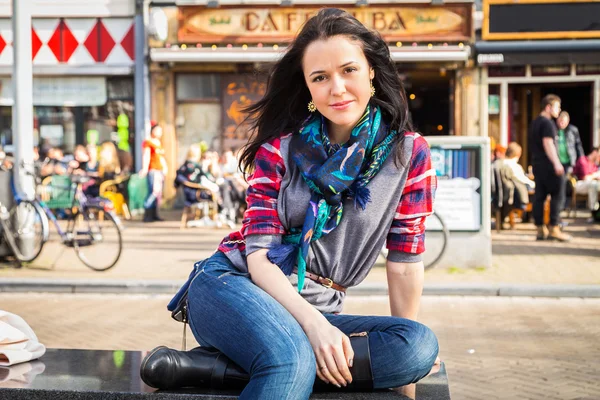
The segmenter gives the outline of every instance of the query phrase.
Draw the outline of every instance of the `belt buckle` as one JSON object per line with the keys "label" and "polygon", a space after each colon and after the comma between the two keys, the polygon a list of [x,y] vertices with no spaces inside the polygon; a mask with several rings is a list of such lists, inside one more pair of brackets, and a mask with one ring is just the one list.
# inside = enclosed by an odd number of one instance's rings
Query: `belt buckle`
{"label": "belt buckle", "polygon": [[332,288],[332,287],[334,283],[331,278],[321,278],[325,281],[320,283],[322,284],[321,285],[327,288]]}

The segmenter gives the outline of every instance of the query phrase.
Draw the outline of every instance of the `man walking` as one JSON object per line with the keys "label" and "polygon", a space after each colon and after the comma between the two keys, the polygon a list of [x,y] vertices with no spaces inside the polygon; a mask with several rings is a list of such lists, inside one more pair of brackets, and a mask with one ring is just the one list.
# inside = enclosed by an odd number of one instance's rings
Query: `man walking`
{"label": "man walking", "polygon": [[[560,161],[556,145],[557,131],[553,118],[558,118],[561,109],[561,100],[557,95],[549,94],[542,99],[540,115],[531,124],[529,135],[529,144],[532,154],[532,163],[536,186],[533,207],[533,213],[535,224],[537,228],[537,240],[553,239],[563,242],[569,241],[571,237],[563,233],[559,226],[559,215],[563,200],[562,194],[565,189],[564,168]],[[548,195],[551,195],[550,212],[550,224],[549,229],[544,225],[543,218],[544,203]]]}

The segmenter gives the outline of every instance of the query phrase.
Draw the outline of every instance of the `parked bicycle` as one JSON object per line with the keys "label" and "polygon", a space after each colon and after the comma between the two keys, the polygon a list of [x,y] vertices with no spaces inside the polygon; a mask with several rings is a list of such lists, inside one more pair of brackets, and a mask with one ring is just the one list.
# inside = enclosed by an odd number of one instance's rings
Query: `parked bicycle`
{"label": "parked bicycle", "polygon": [[[88,267],[97,271],[104,271],[113,267],[119,260],[122,250],[122,238],[120,221],[114,212],[114,207],[109,200],[101,198],[87,198],[81,186],[91,179],[86,176],[70,175],[70,185],[64,186],[51,185],[49,190],[67,190],[74,193],[70,207],[66,209],[66,225],[64,230],[50,207],[37,196],[32,200],[28,200],[16,190],[13,179],[11,179],[11,187],[15,201],[10,209],[0,203],[0,221],[6,241],[19,262],[30,262],[38,257],[49,236],[49,220],[53,223],[63,245],[67,247],[73,247],[78,258]],[[28,168],[24,168],[27,174],[39,180],[35,173]],[[9,169],[4,162],[1,169],[7,171]]]}
{"label": "parked bicycle", "polygon": [[[432,215],[428,216],[426,222],[427,227],[425,237],[425,251],[423,255],[423,261],[425,270],[433,268],[441,259],[445,252],[449,238],[449,231],[443,219],[434,211]],[[385,258],[387,257],[388,250],[384,247],[381,251],[381,255]]]}

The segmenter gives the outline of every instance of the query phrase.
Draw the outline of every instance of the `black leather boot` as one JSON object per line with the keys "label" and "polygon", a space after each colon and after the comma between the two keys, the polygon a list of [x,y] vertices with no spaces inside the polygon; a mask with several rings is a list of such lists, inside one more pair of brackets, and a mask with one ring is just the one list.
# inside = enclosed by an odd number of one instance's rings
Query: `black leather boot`
{"label": "black leather boot", "polygon": [[[142,361],[140,373],[142,379],[148,386],[159,389],[173,389],[185,387],[200,387],[218,389],[243,389],[249,380],[249,375],[240,367],[217,350],[211,350],[199,347],[189,351],[179,351],[161,346],[151,351]],[[331,384],[327,384],[319,379],[315,378],[314,391],[373,391],[373,381],[370,358],[368,336],[355,336],[350,338],[355,355],[351,371],[353,378],[353,382],[345,387],[339,388]]]}
{"label": "black leather boot", "polygon": [[159,346],[150,352],[141,363],[140,375],[142,379],[148,386],[159,389],[172,389],[186,387],[199,387],[219,389],[241,389],[249,382],[249,375],[242,369],[220,352],[199,347],[188,351],[180,351],[168,348],[164,346]]}

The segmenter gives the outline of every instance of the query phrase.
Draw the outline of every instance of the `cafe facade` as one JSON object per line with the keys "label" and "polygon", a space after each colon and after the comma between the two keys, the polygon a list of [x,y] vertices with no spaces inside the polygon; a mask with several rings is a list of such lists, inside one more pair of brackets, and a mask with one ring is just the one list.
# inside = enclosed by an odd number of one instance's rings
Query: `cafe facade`
{"label": "cafe facade", "polygon": [[578,127],[585,152],[600,144],[600,2],[589,0],[565,1],[539,0],[484,0],[483,5],[484,18],[481,33],[482,40],[475,43],[475,59],[480,68],[482,77],[480,86],[482,134],[505,146],[510,142],[518,142],[523,148],[522,165],[528,166],[529,155],[527,135],[531,121],[540,113],[540,101],[546,95],[552,93],[562,98],[562,108],[570,114],[572,124]]}
{"label": "cafe facade", "polygon": [[[279,58],[306,20],[328,5],[310,0],[252,2],[251,7],[248,2],[187,0],[176,2],[176,6],[151,5],[149,31],[151,114],[164,128],[167,157],[172,171],[182,162],[189,145],[203,141],[216,150],[236,149],[247,143],[249,131],[239,127],[245,116],[241,110],[262,97],[265,92],[269,68]],[[478,105],[475,87],[479,75],[470,58],[473,34],[472,23],[473,2],[446,1],[441,6],[427,3],[369,2],[359,7],[355,1],[337,1],[333,6],[347,10],[368,27],[378,30],[389,46],[391,55],[404,82],[409,99],[413,120],[418,130],[427,135],[476,135],[476,121],[470,120],[465,110]]]}

